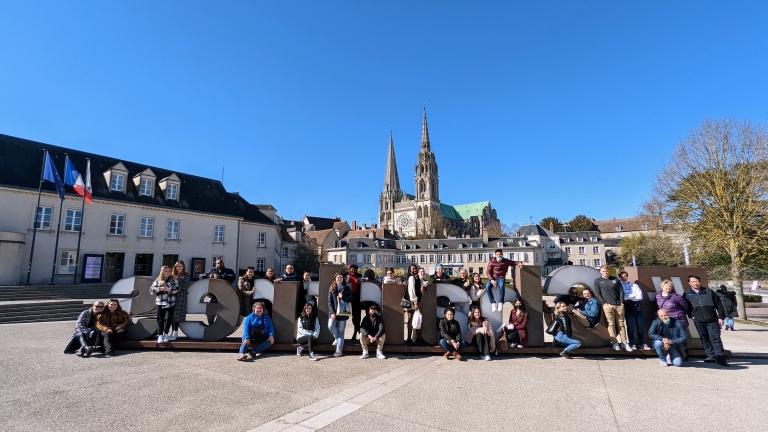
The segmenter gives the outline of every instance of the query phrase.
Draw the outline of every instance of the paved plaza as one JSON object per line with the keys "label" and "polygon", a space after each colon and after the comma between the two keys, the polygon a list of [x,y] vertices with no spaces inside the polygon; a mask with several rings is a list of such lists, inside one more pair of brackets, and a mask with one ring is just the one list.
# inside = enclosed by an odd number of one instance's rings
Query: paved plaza
{"label": "paved plaza", "polygon": [[391,356],[388,360],[360,359],[353,355],[312,362],[289,353],[268,353],[252,362],[237,362],[233,352],[129,351],[108,360],[97,355],[87,360],[61,353],[74,325],[70,322],[0,325],[0,343],[3,347],[0,374],[0,431],[137,430],[211,431],[302,430],[431,430],[656,431],[660,430],[733,431],[766,431],[763,403],[768,385],[768,358],[756,353],[768,353],[768,327],[740,325],[737,332],[724,333],[725,346],[737,353],[752,353],[731,360],[732,368],[725,369],[702,363],[700,359],[681,369],[660,367],[656,358],[605,358],[507,357],[489,362],[471,359],[463,362],[447,361],[439,356]]}

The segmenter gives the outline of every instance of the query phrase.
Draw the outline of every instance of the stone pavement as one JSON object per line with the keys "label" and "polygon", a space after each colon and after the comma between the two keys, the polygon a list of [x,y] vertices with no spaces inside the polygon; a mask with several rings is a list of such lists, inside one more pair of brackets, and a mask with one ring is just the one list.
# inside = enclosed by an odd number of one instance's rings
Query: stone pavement
{"label": "stone pavement", "polygon": [[74,324],[72,322],[0,325],[0,431],[56,431],[108,429],[124,431],[163,430],[183,431],[320,430],[334,431],[361,430],[462,430],[633,431],[680,430],[715,431],[766,431],[761,405],[768,387],[768,358],[749,358],[751,353],[768,353],[768,328],[741,324],[739,331],[723,333],[726,347],[747,355],[732,360],[733,368],[723,369],[696,361],[681,369],[660,367],[656,358],[601,358],[510,357],[489,362],[472,359],[464,362],[446,361],[437,356],[394,356],[388,360],[325,357],[315,363],[288,353],[267,354],[250,363],[236,362],[232,352],[133,351],[107,360],[98,356],[86,359],[61,354]]}

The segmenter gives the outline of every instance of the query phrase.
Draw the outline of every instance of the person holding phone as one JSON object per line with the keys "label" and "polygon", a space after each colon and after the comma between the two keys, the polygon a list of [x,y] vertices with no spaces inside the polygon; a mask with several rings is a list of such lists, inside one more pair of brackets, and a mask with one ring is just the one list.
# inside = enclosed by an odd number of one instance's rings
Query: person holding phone
{"label": "person holding phone", "polygon": [[349,314],[338,314],[348,305],[352,302],[352,292],[349,286],[345,282],[344,274],[336,273],[328,292],[328,304],[329,318],[328,327],[335,340],[333,343],[336,347],[333,357],[341,357],[343,352],[344,342],[344,334],[347,320],[349,319]]}

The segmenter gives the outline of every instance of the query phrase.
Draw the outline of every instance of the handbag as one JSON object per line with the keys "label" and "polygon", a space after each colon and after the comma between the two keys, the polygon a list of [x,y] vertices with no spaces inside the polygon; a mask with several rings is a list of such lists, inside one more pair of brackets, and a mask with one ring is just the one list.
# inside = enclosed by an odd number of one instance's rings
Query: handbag
{"label": "handbag", "polygon": [[348,303],[341,300],[338,301],[338,302],[336,314],[337,317],[342,316],[350,317],[351,315],[351,303]]}
{"label": "handbag", "polygon": [[402,298],[400,304],[400,306],[404,309],[409,310],[413,309],[413,304],[411,301],[404,298]]}
{"label": "handbag", "polygon": [[421,311],[417,309],[413,314],[412,325],[413,329],[420,330],[422,326],[422,316]]}
{"label": "handbag", "polygon": [[560,321],[554,318],[545,331],[548,334],[555,336],[560,329],[561,325]]}

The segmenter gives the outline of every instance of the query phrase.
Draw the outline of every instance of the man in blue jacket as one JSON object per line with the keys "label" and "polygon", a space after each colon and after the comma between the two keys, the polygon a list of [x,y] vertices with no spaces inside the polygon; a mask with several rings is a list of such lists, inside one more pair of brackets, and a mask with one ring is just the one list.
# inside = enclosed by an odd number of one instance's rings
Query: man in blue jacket
{"label": "man in blue jacket", "polygon": [[251,358],[259,356],[261,352],[267,350],[274,342],[274,327],[271,319],[269,315],[264,313],[264,302],[256,302],[253,306],[254,312],[247,316],[243,325],[243,331],[242,342],[237,360],[242,361],[246,360],[246,351]]}
{"label": "man in blue jacket", "polygon": [[[682,322],[669,316],[668,312],[662,308],[657,311],[658,318],[653,321],[649,329],[648,335],[659,358],[660,363],[664,368],[671,364],[677,367],[682,366],[683,360],[682,356],[683,346],[687,340],[687,332]],[[669,355],[669,363],[667,360],[667,355]]]}

